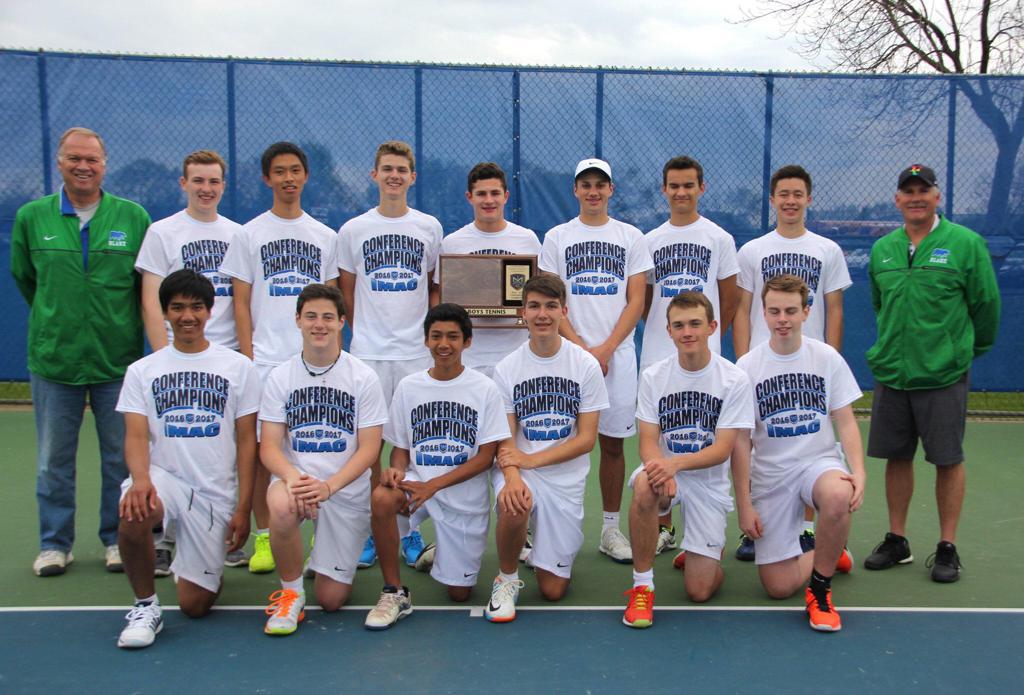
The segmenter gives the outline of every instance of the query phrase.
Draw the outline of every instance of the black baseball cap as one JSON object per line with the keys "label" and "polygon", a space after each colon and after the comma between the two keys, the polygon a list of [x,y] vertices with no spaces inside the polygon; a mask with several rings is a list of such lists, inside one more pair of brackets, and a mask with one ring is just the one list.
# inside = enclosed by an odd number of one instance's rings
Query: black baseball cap
{"label": "black baseball cap", "polygon": [[929,167],[920,164],[916,164],[908,167],[899,174],[898,181],[898,188],[902,188],[907,183],[916,180],[922,181],[930,186],[937,186],[938,184],[935,172]]}

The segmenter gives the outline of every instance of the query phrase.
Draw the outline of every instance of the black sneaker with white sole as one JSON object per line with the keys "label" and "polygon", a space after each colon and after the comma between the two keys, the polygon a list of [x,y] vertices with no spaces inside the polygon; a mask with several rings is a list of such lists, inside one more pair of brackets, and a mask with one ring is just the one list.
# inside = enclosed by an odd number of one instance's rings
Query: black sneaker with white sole
{"label": "black sneaker with white sole", "polygon": [[914,561],[907,538],[887,532],[884,539],[864,561],[865,568],[871,570],[884,570],[899,564],[907,564]]}

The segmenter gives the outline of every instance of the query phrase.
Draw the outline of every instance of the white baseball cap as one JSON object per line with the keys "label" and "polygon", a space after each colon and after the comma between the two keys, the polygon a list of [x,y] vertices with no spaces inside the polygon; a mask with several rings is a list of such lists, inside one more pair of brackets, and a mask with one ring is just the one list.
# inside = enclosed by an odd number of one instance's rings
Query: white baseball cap
{"label": "white baseball cap", "polygon": [[580,161],[577,166],[575,172],[574,180],[579,178],[581,174],[592,169],[596,169],[606,174],[610,181],[612,179],[611,168],[607,162],[600,159],[592,158]]}

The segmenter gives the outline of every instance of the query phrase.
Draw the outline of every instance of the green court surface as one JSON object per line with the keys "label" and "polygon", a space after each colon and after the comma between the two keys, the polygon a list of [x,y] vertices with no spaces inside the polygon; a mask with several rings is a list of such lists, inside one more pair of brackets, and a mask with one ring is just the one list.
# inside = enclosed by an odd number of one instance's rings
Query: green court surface
{"label": "green court surface", "polygon": [[[938,539],[931,466],[922,462],[918,467],[918,487],[912,505],[908,535],[916,561],[881,573],[865,571],[860,563],[887,530],[882,461],[868,459],[868,487],[864,507],[855,517],[849,545],[857,562],[853,574],[835,579],[834,593],[837,606],[968,608],[1024,608],[1024,595],[1015,584],[1024,573],[1024,555],[1020,551],[1020,540],[1024,535],[1024,514],[1018,502],[1022,478],[1020,447],[1024,425],[1018,422],[970,422],[967,431],[967,495],[958,541],[964,569],[961,581],[950,586],[931,583],[924,563]],[[30,568],[38,547],[37,515],[34,492],[35,452],[33,414],[28,408],[0,410],[0,458],[3,462],[5,483],[0,490],[0,506],[5,512],[0,559],[0,584],[5,588],[0,606],[128,606],[132,597],[125,576],[105,573],[102,563],[102,548],[96,535],[98,496],[98,452],[90,414],[86,416],[79,452],[77,536],[74,563],[64,577],[36,578]],[[562,606],[619,606],[631,581],[630,566],[615,564],[597,551],[600,517],[596,452],[588,487],[584,545],[574,567],[572,587]],[[733,544],[738,534],[732,514],[729,531],[730,547],[723,564],[726,575],[725,586],[708,607],[753,606],[802,606],[802,596],[779,602],[769,600],[759,586],[754,566],[732,559]],[[260,606],[277,586],[276,575],[253,575],[244,569],[226,569],[221,605]],[[682,575],[671,568],[672,552],[659,556],[656,566],[659,606],[688,605],[682,590]],[[450,605],[443,589],[426,575],[407,570],[402,579],[412,590],[416,607]],[[374,604],[382,583],[377,567],[358,572],[351,605],[366,606]],[[484,605],[497,564],[492,538],[471,605]],[[527,584],[519,602],[525,606],[546,606],[528,572],[521,573]],[[164,605],[176,605],[172,579],[159,579],[158,588]],[[627,442],[628,468],[636,466],[636,442]],[[623,530],[630,495],[627,489],[624,499]],[[423,533],[429,540],[432,534],[428,523]]]}

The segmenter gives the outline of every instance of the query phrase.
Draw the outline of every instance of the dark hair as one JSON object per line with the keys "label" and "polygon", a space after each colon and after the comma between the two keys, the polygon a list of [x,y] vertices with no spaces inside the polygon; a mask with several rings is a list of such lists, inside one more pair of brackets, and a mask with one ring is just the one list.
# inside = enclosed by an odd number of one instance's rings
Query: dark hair
{"label": "dark hair", "polygon": [[677,156],[667,161],[663,168],[663,187],[667,185],[667,175],[670,170],[686,170],[691,169],[696,170],[698,185],[703,185],[704,181],[704,174],[702,165],[694,158],[687,156]]}
{"label": "dark hair", "polygon": [[291,142],[285,141],[280,141],[269,146],[263,153],[261,157],[261,163],[262,173],[264,177],[269,177],[271,164],[274,158],[281,155],[290,154],[294,155],[299,159],[304,171],[308,174],[309,170],[307,154],[299,146]]}
{"label": "dark hair", "polygon": [[801,297],[801,306],[807,308],[810,290],[805,281],[797,276],[790,274],[782,274],[771,278],[764,283],[761,294],[762,304],[766,296],[769,291],[775,291],[785,293],[799,293]]}
{"label": "dark hair", "polygon": [[471,193],[476,182],[489,179],[497,179],[501,181],[502,189],[508,191],[507,187],[506,174],[499,165],[493,162],[480,162],[473,167],[470,171],[467,178],[467,191]]}
{"label": "dark hair", "polygon": [[214,302],[215,290],[210,280],[201,274],[191,269],[182,269],[173,272],[164,278],[159,287],[158,295],[162,311],[166,313],[173,298],[179,296],[191,299],[200,299],[209,311],[212,307]]}
{"label": "dark hair", "polygon": [[802,166],[792,164],[781,167],[772,174],[770,181],[770,194],[774,195],[776,187],[779,181],[783,179],[795,178],[804,181],[806,185],[808,196],[812,191],[812,183],[810,175]]}
{"label": "dark hair", "polygon": [[318,283],[312,283],[305,286],[299,295],[297,301],[296,314],[300,314],[305,304],[309,301],[319,299],[325,299],[331,301],[335,304],[340,319],[345,316],[345,310],[341,292],[338,288]]}
{"label": "dark hair", "polygon": [[427,313],[423,324],[424,338],[428,338],[430,329],[434,323],[448,321],[458,324],[465,340],[471,339],[473,334],[472,323],[467,311],[460,305],[452,303],[440,303],[431,308]]}
{"label": "dark hair", "polygon": [[524,303],[529,293],[533,292],[540,294],[545,297],[558,299],[563,306],[565,305],[567,296],[565,284],[558,276],[550,273],[543,272],[533,275],[525,284],[522,291]]}
{"label": "dark hair", "polygon": [[686,309],[687,308],[701,308],[705,310],[708,322],[715,321],[714,308],[711,301],[703,292],[693,291],[684,291],[678,293],[672,298],[666,311],[666,318],[668,318],[670,311],[674,308]]}

